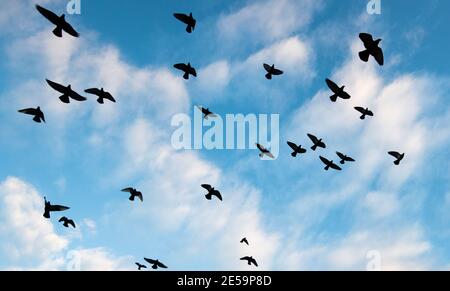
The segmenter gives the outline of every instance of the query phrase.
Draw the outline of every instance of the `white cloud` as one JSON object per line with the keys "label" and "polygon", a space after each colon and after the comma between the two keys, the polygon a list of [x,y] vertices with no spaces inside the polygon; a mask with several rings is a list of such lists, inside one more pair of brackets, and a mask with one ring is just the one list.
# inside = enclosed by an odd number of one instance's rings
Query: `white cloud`
{"label": "white cloud", "polygon": [[200,70],[198,75],[201,76],[198,80],[197,85],[207,92],[212,93],[217,93],[223,90],[229,83],[231,75],[230,68],[231,70],[229,63],[225,60],[221,60],[216,62],[215,62]]}

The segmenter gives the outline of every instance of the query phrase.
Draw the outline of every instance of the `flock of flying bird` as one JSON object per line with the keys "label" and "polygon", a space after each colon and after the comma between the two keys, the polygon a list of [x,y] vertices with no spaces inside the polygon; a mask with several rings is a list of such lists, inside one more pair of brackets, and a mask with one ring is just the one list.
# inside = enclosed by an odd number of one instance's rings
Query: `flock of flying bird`
{"label": "flock of flying bird", "polygon": [[[74,37],[79,37],[79,33],[66,21],[64,14],[60,16],[41,6],[36,5],[37,11],[54,25],[56,26],[52,33],[61,39],[64,32]],[[367,62],[371,55],[381,67],[384,63],[383,51],[379,46],[381,39],[374,40],[370,34],[362,33],[359,36],[364,45],[365,50],[360,52],[359,56],[362,61]],[[49,86],[60,94],[63,94],[59,98],[62,103],[69,104],[72,100],[80,102],[86,101],[87,98],[74,91],[70,84],[66,86],[47,79],[46,81]],[[333,94],[330,98],[332,102],[337,102],[338,98],[346,100],[350,99],[351,95],[345,91],[345,86],[340,87],[333,81],[326,79],[326,83]],[[83,92],[97,96],[97,102],[103,105],[105,100],[116,102],[115,98],[108,92],[103,89],[91,88]],[[175,13],[174,17],[185,24],[187,33],[192,33],[197,25],[192,13],[188,14]],[[40,107],[19,110],[19,112],[25,114],[33,116],[33,121],[39,123],[46,122],[44,114]],[[45,204],[43,217],[50,219],[52,212],[59,212],[69,210],[69,207],[58,205],[53,205],[44,197]],[[181,63],[173,65],[175,68],[183,72],[183,78],[187,80],[192,76],[197,77],[196,69],[188,62],[187,64]],[[218,200],[223,201],[223,197],[221,193],[211,185],[204,184],[200,186],[209,192],[204,196],[208,200],[212,200],[215,196]],[[272,81],[273,76],[279,76],[285,73],[274,65],[263,64],[266,73],[265,78]],[[129,200],[134,202],[136,198],[143,202],[144,198],[142,192],[131,187],[120,190],[130,194]],[[307,134],[312,143],[311,150],[315,151],[319,148],[326,148],[325,142],[321,139],[311,134]],[[294,158],[308,151],[301,146],[289,141],[287,144],[293,151],[291,155]],[[343,169],[332,161],[320,155],[320,160],[324,163],[326,172],[330,169],[341,171]],[[260,152],[259,156],[262,158],[266,156],[273,159],[275,158],[269,149],[260,144],[256,144]],[[152,269],[169,268],[158,260],[143,258],[147,263],[151,265]],[[75,221],[64,216],[58,220],[65,228],[76,227]],[[373,112],[367,108],[361,107],[354,107],[361,115],[362,121],[368,116],[374,116]],[[356,162],[353,158],[337,151],[336,153],[340,160],[340,164],[343,165],[348,162]],[[217,115],[206,108],[198,106],[205,119],[217,117]],[[395,158],[394,164],[399,165],[406,155],[393,151],[388,153]],[[239,259],[257,267],[259,267],[257,261],[252,256],[247,256]],[[146,265],[136,262],[138,270],[147,269]],[[243,238],[239,243],[249,245],[248,238]]]}

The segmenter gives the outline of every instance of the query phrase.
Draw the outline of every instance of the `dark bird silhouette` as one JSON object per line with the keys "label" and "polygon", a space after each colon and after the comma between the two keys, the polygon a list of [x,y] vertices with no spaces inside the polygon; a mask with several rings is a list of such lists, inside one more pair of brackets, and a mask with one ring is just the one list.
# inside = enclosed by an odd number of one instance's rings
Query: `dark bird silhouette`
{"label": "dark bird silhouette", "polygon": [[331,96],[330,97],[330,98],[332,102],[336,102],[338,98],[346,99],[350,99],[352,97],[344,90],[345,88],[345,86],[340,87],[335,83],[332,81],[328,79],[326,79],[326,82],[331,91],[335,94]]}
{"label": "dark bird silhouette", "polygon": [[129,193],[132,195],[129,198],[130,201],[135,201],[136,196],[142,203],[143,201],[143,194],[135,189],[130,187],[131,188],[126,188],[120,191]]}
{"label": "dark bird silhouette", "polygon": [[344,165],[347,162],[354,162],[356,161],[352,158],[346,155],[339,152],[336,152],[337,156],[341,159],[340,164]]}
{"label": "dark bird silhouette", "polygon": [[195,69],[195,68],[192,67],[190,63],[186,64],[180,63],[179,64],[175,64],[174,67],[175,68],[184,72],[183,78],[186,80],[189,80],[189,75],[191,75],[195,77],[197,77],[197,73]]}
{"label": "dark bird silhouette", "polygon": [[201,107],[202,106],[197,106],[198,109],[203,113],[204,117],[204,119],[212,118],[216,118],[218,116],[212,112],[207,108]]}
{"label": "dark bird silhouette", "polygon": [[55,25],[57,27],[53,30],[53,34],[58,37],[62,37],[62,32],[64,31],[70,35],[75,37],[79,37],[79,33],[65,20],[65,16],[63,13],[60,17],[51,11],[44,8],[36,4],[36,8],[39,12],[41,14],[48,20]]}
{"label": "dark bird silhouette", "polygon": [[257,147],[260,151],[259,157],[262,158],[265,156],[266,156],[272,159],[276,159],[275,158],[271,152],[263,146],[262,145],[257,143],[256,145]]}
{"label": "dark bird silhouette", "polygon": [[313,143],[313,146],[311,148],[314,152],[318,147],[326,149],[326,144],[321,140],[323,139],[319,139],[315,136],[311,134],[308,134],[308,136]]}
{"label": "dark bird silhouette", "polygon": [[248,245],[249,245],[249,243],[247,239],[248,238],[243,238],[240,242],[240,243],[244,243]]}
{"label": "dark bird silhouette", "polygon": [[307,150],[301,147],[303,146],[299,145],[298,146],[294,143],[288,141],[287,143],[289,146],[293,151],[291,154],[292,157],[296,157],[299,154],[303,154],[307,152]]}
{"label": "dark bird silhouette", "polygon": [[280,70],[275,68],[275,65],[269,66],[271,65],[265,64],[264,63],[264,67],[267,72],[266,76],[265,74],[266,79],[271,80],[273,75],[274,76],[282,75],[284,72]]}
{"label": "dark bird silhouette", "polygon": [[223,200],[221,193],[210,185],[206,184],[204,184],[200,186],[207,190],[208,190],[208,194],[205,195],[206,199],[208,200],[212,200],[212,196],[216,196],[220,201],[224,201]]}
{"label": "dark bird silhouette", "polygon": [[59,221],[59,222],[63,222],[63,226],[67,228],[70,226],[73,226],[71,227],[76,228],[76,226],[73,220],[71,219],[66,218],[68,217],[62,217]]}
{"label": "dark bird silhouette", "polygon": [[48,202],[46,199],[46,197],[44,197],[45,204],[45,208],[43,216],[48,219],[50,218],[50,214],[51,212],[55,212],[64,211],[70,209],[69,207],[57,205],[52,205],[49,200]]}
{"label": "dark bird silhouette", "polygon": [[70,98],[74,100],[82,102],[87,100],[87,98],[83,97],[73,90],[72,89],[70,84],[66,87],[60,84],[54,82],[47,79],[48,80],[46,80],[50,87],[59,92],[63,94],[63,95],[58,98],[62,101],[62,102],[67,104],[70,103]]}
{"label": "dark bird silhouette", "polygon": [[152,269],[157,270],[155,269],[162,268],[166,269],[169,268],[158,260],[148,259],[149,258],[144,258],[144,260],[148,262],[148,263],[152,265]]}
{"label": "dark bird silhouette", "polygon": [[374,115],[374,113],[367,108],[359,107],[355,107],[355,111],[356,110],[362,114],[360,118],[361,120],[365,120],[366,116],[370,116],[373,117]]}
{"label": "dark bird silhouette", "polygon": [[105,92],[103,88],[99,89],[95,88],[93,88],[85,90],[86,93],[92,94],[98,96],[97,102],[101,104],[104,104],[104,101],[105,99],[115,103],[116,101],[112,95],[108,92]]}
{"label": "dark bird silhouette", "polygon": [[174,17],[180,21],[186,24],[187,26],[186,30],[188,33],[192,33],[194,30],[196,25],[196,21],[191,12],[189,15],[180,13],[174,13]]}
{"label": "dark bird silhouette", "polygon": [[33,121],[35,121],[37,123],[45,122],[45,118],[44,114],[41,110],[40,107],[35,108],[37,109],[32,108],[24,109],[17,111],[20,113],[26,114],[29,115],[33,115]]}
{"label": "dark bird silhouette", "polygon": [[320,157],[321,161],[326,165],[325,169],[327,172],[330,168],[338,171],[341,171],[342,169],[332,161],[329,160],[321,156]]}
{"label": "dark bird silhouette", "polygon": [[242,258],[239,260],[247,261],[248,265],[252,265],[252,264],[256,266],[257,268],[258,266],[258,265],[256,261],[253,257],[252,257],[247,256]]}
{"label": "dark bird silhouette", "polygon": [[147,269],[147,266],[144,265],[137,262],[135,263],[138,267],[139,272],[141,269]]}
{"label": "dark bird silhouette", "polygon": [[373,36],[367,33],[360,33],[359,37],[363,43],[366,50],[359,52],[359,56],[362,61],[367,62],[370,56],[371,55],[372,55],[379,65],[382,66],[384,65],[384,57],[382,49],[379,47],[379,43],[383,40],[379,39],[375,40],[371,37]]}
{"label": "dark bird silhouette", "polygon": [[394,162],[395,165],[400,165],[401,162],[404,158],[405,157],[405,153],[401,154],[397,152],[393,151],[389,152],[388,154],[392,156],[396,159]]}

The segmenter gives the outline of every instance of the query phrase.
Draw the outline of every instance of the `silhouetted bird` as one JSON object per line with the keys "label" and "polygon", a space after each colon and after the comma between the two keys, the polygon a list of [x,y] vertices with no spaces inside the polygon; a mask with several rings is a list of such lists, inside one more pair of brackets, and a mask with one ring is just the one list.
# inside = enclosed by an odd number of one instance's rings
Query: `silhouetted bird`
{"label": "silhouetted bird", "polygon": [[54,82],[47,79],[48,80],[46,80],[50,87],[59,92],[63,94],[63,95],[58,98],[62,101],[62,102],[67,104],[70,103],[70,98],[71,98],[77,101],[86,101],[87,99],[76,92],[72,90],[71,85],[69,85],[66,87],[57,83]]}
{"label": "silhouetted bird", "polygon": [[206,199],[208,200],[212,200],[212,196],[216,196],[220,201],[224,201],[223,200],[221,193],[210,185],[206,184],[204,184],[200,186],[207,190],[208,190],[208,194],[205,195]]}
{"label": "silhouetted bird", "polygon": [[257,143],[256,145],[257,147],[260,151],[259,157],[262,158],[265,156],[266,156],[272,159],[276,159],[275,158],[271,152],[263,146],[262,145]]}
{"label": "silhouetted bird", "polygon": [[332,81],[328,79],[326,79],[326,82],[331,91],[335,94],[331,96],[330,97],[330,98],[332,102],[336,102],[338,98],[346,99],[350,99],[352,97],[344,90],[345,88],[345,86],[340,87],[335,83]]}
{"label": "silhouetted bird", "polygon": [[36,5],[36,9],[47,19],[57,27],[53,30],[53,34],[57,36],[58,37],[62,37],[62,31],[64,31],[70,35],[74,36],[75,37],[79,37],[79,33],[65,20],[65,16],[63,13],[61,16],[57,16],[56,14],[51,11],[44,8],[38,5]]}
{"label": "silhouetted bird", "polygon": [[180,63],[179,64],[175,64],[174,67],[175,68],[184,72],[183,78],[186,80],[189,80],[189,75],[191,75],[195,77],[197,77],[197,73],[195,69],[195,68],[192,67],[190,63],[186,64]]}
{"label": "silhouetted bird", "polygon": [[86,93],[92,94],[98,96],[97,102],[101,104],[104,104],[104,99],[108,100],[115,103],[116,101],[112,95],[108,92],[105,92],[103,88],[99,89],[95,88],[93,88],[85,90]]}
{"label": "silhouetted bird", "polygon": [[336,153],[340,159],[341,159],[340,164],[344,165],[347,162],[354,162],[356,161],[352,158],[346,155],[339,152],[336,152]]}
{"label": "silhouetted bird", "polygon": [[249,243],[247,239],[248,238],[243,238],[240,242],[240,243],[244,243],[248,245],[249,245]]}
{"label": "silhouetted bird", "polygon": [[144,265],[137,262],[135,263],[138,267],[139,272],[141,269],[147,269],[147,266]]}
{"label": "silhouetted bird", "polygon": [[366,50],[359,52],[359,56],[362,61],[367,62],[370,56],[371,55],[372,55],[380,66],[384,66],[384,58],[382,49],[379,47],[379,43],[383,40],[379,39],[375,40],[371,37],[373,36],[367,33],[360,33],[359,37],[362,41]]}
{"label": "silhouetted bird", "polygon": [[326,149],[326,144],[321,140],[323,139],[319,139],[315,136],[311,134],[308,134],[308,136],[313,143],[313,146],[311,148],[314,152],[318,147]]}
{"label": "silhouetted bird", "polygon": [[372,111],[371,111],[367,108],[359,107],[355,107],[355,111],[356,110],[362,114],[360,118],[361,120],[365,120],[366,116],[370,116],[373,117],[374,115]]}
{"label": "silhouetted bird", "polygon": [[62,217],[59,221],[59,222],[63,222],[63,226],[67,228],[70,226],[73,226],[71,227],[76,228],[76,226],[73,220],[69,219],[66,217]]}
{"label": "silhouetted bird", "polygon": [[299,145],[298,146],[294,143],[288,141],[287,143],[289,146],[293,151],[294,152],[290,155],[293,157],[295,157],[299,154],[303,154],[307,152],[307,150],[301,147],[303,146]]}
{"label": "silhouetted bird", "polygon": [[203,113],[204,117],[204,119],[212,118],[216,118],[218,116],[212,112],[207,108],[201,107],[202,106],[197,106],[198,109]]}
{"label": "silhouetted bird", "polygon": [[196,24],[196,21],[191,12],[189,15],[180,13],[174,13],[174,17],[176,18],[187,25],[186,31],[189,33],[192,33],[195,28]]}
{"label": "silhouetted bird", "polygon": [[38,123],[44,122],[45,124],[45,118],[44,114],[41,110],[40,107],[35,108],[37,109],[32,108],[24,109],[18,111],[18,112],[29,115],[33,115],[34,116],[33,121],[37,122]]}
{"label": "silhouetted bird", "polygon": [[138,198],[143,202],[143,194],[135,189],[130,187],[131,188],[126,188],[120,191],[129,193],[132,195],[129,198],[130,201],[135,201],[136,196]]}
{"label": "silhouetted bird", "polygon": [[167,269],[168,267],[166,266],[158,260],[148,259],[149,258],[144,258],[144,260],[148,262],[148,263],[152,265],[152,269],[153,269],[157,270],[155,269],[162,268]]}
{"label": "silhouetted bird", "polygon": [[52,205],[49,200],[48,202],[44,196],[45,205],[45,208],[43,216],[48,219],[50,218],[50,214],[51,212],[55,212],[64,211],[70,209],[69,207],[57,205]]}
{"label": "silhouetted bird", "polygon": [[242,258],[239,260],[247,261],[248,265],[252,265],[252,264],[256,266],[257,268],[258,266],[258,265],[256,261],[253,257],[252,257],[247,256]]}
{"label": "silhouetted bird", "polygon": [[340,171],[343,170],[333,162],[321,156],[320,157],[321,161],[326,165],[325,169],[327,172],[330,168]]}
{"label": "silhouetted bird", "polygon": [[397,152],[393,151],[392,151],[388,153],[390,154],[389,155],[393,156],[396,160],[394,162],[395,165],[400,165],[401,162],[404,158],[405,157],[405,153],[401,154]]}
{"label": "silhouetted bird", "polygon": [[264,63],[264,67],[267,72],[266,76],[265,74],[266,79],[271,80],[273,75],[278,76],[283,74],[283,71],[280,70],[275,68],[275,65],[269,66],[271,65],[265,64]]}

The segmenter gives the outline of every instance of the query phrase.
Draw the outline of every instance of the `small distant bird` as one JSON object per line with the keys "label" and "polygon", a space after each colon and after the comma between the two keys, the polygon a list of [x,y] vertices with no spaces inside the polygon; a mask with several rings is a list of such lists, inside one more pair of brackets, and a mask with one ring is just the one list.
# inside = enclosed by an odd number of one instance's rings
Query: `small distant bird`
{"label": "small distant bird", "polygon": [[200,186],[207,190],[208,190],[208,194],[205,195],[206,199],[208,200],[212,200],[212,196],[216,196],[220,201],[224,201],[223,200],[221,193],[210,185],[206,184],[204,184]]}
{"label": "small distant bird", "polygon": [[209,108],[205,108],[201,106],[197,106],[198,109],[203,113],[204,117],[204,119],[212,118],[216,118],[217,116],[217,115],[210,111]]}
{"label": "small distant bird", "polygon": [[256,266],[257,268],[258,266],[258,265],[256,261],[253,257],[251,257],[247,256],[242,258],[239,260],[247,261],[248,263],[248,265],[252,265],[252,264]]}
{"label": "small distant bird", "polygon": [[389,155],[393,156],[396,160],[394,162],[395,165],[400,165],[401,161],[404,159],[405,155],[405,153],[401,154],[398,152],[392,151],[388,153]]}
{"label": "small distant bird", "polygon": [[344,90],[345,88],[345,86],[340,87],[335,83],[332,81],[328,79],[326,79],[326,82],[331,91],[335,94],[331,96],[330,97],[330,98],[332,102],[336,102],[338,98],[346,99],[350,99],[352,97]]}
{"label": "small distant bird", "polygon": [[189,80],[189,75],[193,75],[191,76],[197,77],[197,73],[195,69],[195,68],[192,67],[190,63],[186,64],[180,63],[176,64],[175,63],[174,68],[175,68],[184,72],[183,78],[186,80]]}
{"label": "small distant bird", "polygon": [[249,243],[246,237],[244,237],[240,242],[241,244],[244,243],[248,245],[249,245]]}
{"label": "small distant bird", "polygon": [[108,92],[105,92],[103,88],[99,89],[95,88],[93,88],[85,90],[86,93],[92,94],[98,96],[97,102],[101,104],[104,104],[104,99],[108,100],[115,103],[116,101],[112,95]]}
{"label": "small distant bird", "polygon": [[352,158],[346,155],[339,152],[336,152],[337,156],[341,159],[340,164],[344,165],[347,162],[354,162],[356,161]]}
{"label": "small distant bird", "polygon": [[147,269],[147,266],[144,265],[137,262],[135,263],[138,267],[139,272],[141,269]]}
{"label": "small distant bird", "polygon": [[62,31],[64,31],[70,35],[75,37],[79,37],[79,33],[65,20],[65,16],[63,13],[60,17],[51,11],[44,8],[36,4],[36,8],[39,12],[41,14],[48,20],[55,25],[57,27],[53,30],[53,34],[58,37],[62,37]]}
{"label": "small distant bird", "polygon": [[338,171],[341,171],[342,169],[332,161],[329,160],[321,156],[320,157],[321,161],[326,165],[325,170],[327,171],[331,168]]}
{"label": "small distant bird", "polygon": [[135,189],[130,187],[131,188],[126,188],[120,191],[129,193],[132,195],[129,198],[130,201],[135,201],[136,196],[142,203],[143,201],[143,194]]}
{"label": "small distant bird", "polygon": [[384,66],[384,57],[382,49],[379,47],[379,43],[383,40],[379,39],[375,40],[371,37],[373,36],[367,33],[360,33],[359,37],[363,43],[366,50],[360,52],[359,55],[360,59],[365,62],[368,62],[370,55],[372,55],[380,66]]}
{"label": "small distant bird", "polygon": [[314,152],[318,147],[326,149],[326,144],[321,140],[323,139],[319,139],[315,136],[311,134],[308,134],[308,136],[313,143],[313,146],[311,148]]}
{"label": "small distant bird", "polygon": [[66,218],[68,217],[62,217],[59,221],[59,222],[63,222],[63,226],[67,228],[70,226],[73,226],[71,227],[76,228],[76,226],[73,220],[71,219]]}
{"label": "small distant bird", "polygon": [[69,207],[57,205],[52,205],[49,200],[48,202],[46,199],[46,197],[44,197],[45,204],[45,208],[43,216],[48,219],[50,218],[50,214],[51,212],[55,212],[64,211],[70,209]]}
{"label": "small distant bird", "polygon": [[256,145],[257,147],[260,151],[259,157],[262,158],[265,156],[266,156],[272,159],[276,159],[275,158],[271,152],[263,146],[262,145],[257,143]]}
{"label": "small distant bird", "polygon": [[194,30],[196,25],[196,21],[191,12],[189,15],[180,13],[174,13],[174,17],[176,18],[180,21],[186,24],[187,26],[186,30],[188,33],[192,33]]}
{"label": "small distant bird", "polygon": [[360,118],[361,120],[365,120],[366,116],[374,117],[374,113],[367,108],[359,107],[358,107],[353,108],[362,114]]}
{"label": "small distant bird", "polygon": [[307,150],[301,147],[303,146],[299,145],[298,146],[294,143],[288,141],[287,143],[289,146],[293,151],[291,154],[292,157],[296,157],[299,154],[303,154],[307,152]]}
{"label": "small distant bird", "polygon": [[62,102],[67,104],[70,103],[70,98],[74,99],[74,100],[82,102],[87,100],[88,99],[80,95],[76,92],[72,90],[71,85],[69,85],[66,87],[60,84],[54,82],[47,79],[48,80],[46,80],[50,87],[57,91],[61,93],[63,93],[63,95],[59,98]]}
{"label": "small distant bird", "polygon": [[266,76],[265,74],[266,79],[271,80],[273,75],[274,76],[282,75],[284,72],[280,70],[275,68],[275,65],[269,66],[271,65],[265,64],[264,63],[264,67],[267,72]]}
{"label": "small distant bird", "polygon": [[144,260],[148,262],[148,263],[152,265],[152,269],[157,270],[155,269],[162,268],[166,269],[169,268],[158,260],[148,259],[149,258],[144,258]]}
{"label": "small distant bird", "polygon": [[33,121],[35,121],[37,123],[45,122],[45,118],[44,114],[41,110],[40,107],[35,108],[37,109],[32,108],[24,109],[17,111],[20,113],[21,113],[34,116]]}

